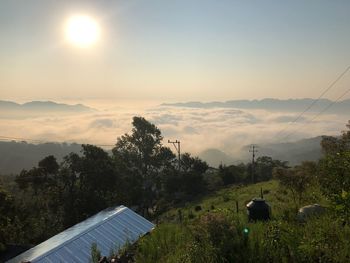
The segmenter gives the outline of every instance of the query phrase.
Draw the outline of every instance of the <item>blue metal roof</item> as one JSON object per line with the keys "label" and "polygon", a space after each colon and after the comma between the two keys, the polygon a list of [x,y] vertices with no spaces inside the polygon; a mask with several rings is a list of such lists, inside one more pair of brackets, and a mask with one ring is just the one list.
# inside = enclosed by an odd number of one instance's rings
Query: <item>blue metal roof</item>
{"label": "blue metal roof", "polygon": [[12,259],[7,262],[12,263],[17,263],[26,260],[33,262],[31,263],[42,262],[90,262],[91,258],[91,247],[95,242],[102,255],[108,256],[112,250],[115,251],[119,248],[123,247],[127,242],[131,243],[135,241],[141,236],[151,231],[155,225],[123,205],[104,210],[80,223],[75,225],[68,229],[58,234]]}

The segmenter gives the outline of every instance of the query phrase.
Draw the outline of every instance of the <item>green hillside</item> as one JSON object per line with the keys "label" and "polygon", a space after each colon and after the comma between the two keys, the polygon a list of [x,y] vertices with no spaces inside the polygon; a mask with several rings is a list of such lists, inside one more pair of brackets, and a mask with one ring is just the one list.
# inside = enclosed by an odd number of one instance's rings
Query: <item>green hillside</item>
{"label": "green hillside", "polygon": [[[232,186],[180,207],[172,209],[162,215],[156,229],[149,235],[141,239],[134,248],[135,252],[134,259],[138,262],[349,262],[350,250],[348,239],[350,232],[350,227],[337,218],[331,209],[327,209],[325,214],[318,217],[312,217],[304,223],[296,221],[296,208],[291,196],[291,192],[280,186],[278,181],[273,180],[246,186]],[[251,199],[260,195],[261,188],[272,209],[272,219],[267,222],[248,222],[245,206]],[[327,207],[328,203],[321,195],[317,186],[313,186],[308,189],[300,205],[319,203]],[[239,205],[239,213],[236,212],[236,200]]]}
{"label": "green hillside", "polygon": [[[279,219],[289,208],[293,206],[292,198],[289,192],[280,188],[276,180],[270,180],[272,181],[258,183],[253,185],[241,186],[231,186],[216,192],[193,202],[187,203],[182,207],[174,208],[162,215],[160,221],[163,222],[171,222],[176,221],[180,210],[184,217],[184,219],[193,219],[210,211],[228,210],[233,213],[236,213],[236,200],[238,203],[239,215],[245,217],[246,213],[245,205],[251,200],[256,197],[260,197],[261,188],[263,192],[263,196],[271,206],[272,210],[272,218]],[[309,190],[302,205],[313,203],[317,203],[327,205],[327,202],[317,189],[311,189]]]}

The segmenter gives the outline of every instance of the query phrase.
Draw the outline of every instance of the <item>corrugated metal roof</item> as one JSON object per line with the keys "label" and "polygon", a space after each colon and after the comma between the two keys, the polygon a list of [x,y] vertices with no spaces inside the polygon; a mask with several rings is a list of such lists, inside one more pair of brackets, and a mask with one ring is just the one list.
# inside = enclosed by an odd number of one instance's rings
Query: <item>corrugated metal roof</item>
{"label": "corrugated metal roof", "polygon": [[149,232],[154,228],[153,224],[128,208],[124,206],[120,206],[104,210],[80,223],[73,226],[14,258],[7,262],[12,263],[17,263],[26,260],[33,262],[89,262],[91,258],[91,247],[95,242],[102,255],[108,256],[112,250],[115,251],[120,248],[128,242],[134,242],[141,236]]}

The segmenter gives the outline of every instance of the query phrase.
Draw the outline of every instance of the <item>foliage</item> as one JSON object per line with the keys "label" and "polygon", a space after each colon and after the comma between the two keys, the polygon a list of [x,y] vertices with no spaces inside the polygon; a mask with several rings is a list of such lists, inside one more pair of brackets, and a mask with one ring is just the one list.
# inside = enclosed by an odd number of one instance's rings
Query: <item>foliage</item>
{"label": "foliage", "polygon": [[[154,218],[167,209],[174,201],[176,196],[180,197],[179,201],[188,200],[206,191],[206,185],[203,176],[209,165],[185,152],[181,157],[181,171],[178,170],[177,159],[168,147],[163,146],[161,131],[153,124],[141,117],[134,117],[132,123],[133,127],[131,133],[120,137],[112,151],[112,155],[101,148],[93,145],[82,145],[80,154],[72,153],[65,156],[62,162],[58,163],[55,157],[50,155],[39,161],[37,166],[27,170],[22,170],[20,174],[7,179],[11,181],[6,183],[13,192],[10,210],[5,201],[0,205],[6,206],[1,217],[1,231],[6,232],[2,237],[4,243],[14,240],[19,243],[30,244],[38,243],[102,210],[110,206],[121,204],[134,207],[148,218]],[[11,194],[6,194],[6,200],[10,198]]]}
{"label": "foliage", "polygon": [[[198,158],[185,153],[180,156],[181,169],[179,169],[176,158],[169,148],[162,145],[163,138],[159,129],[142,117],[134,117],[132,132],[119,137],[111,155],[102,149],[92,145],[83,145],[80,154],[70,153],[60,165],[53,156],[49,156],[40,161],[37,166],[21,172],[15,179],[16,184],[7,183],[14,192],[8,193],[0,184],[0,246],[13,241],[24,243],[37,243],[103,209],[111,205],[122,204],[135,207],[148,218],[156,218],[161,222],[152,233],[142,238],[138,244],[123,248],[118,253],[128,260],[132,257],[138,262],[349,262],[350,252],[348,237],[350,233],[349,223],[350,207],[350,163],[349,144],[350,132],[344,132],[341,138],[326,138],[322,143],[325,155],[319,163],[307,162],[289,169],[287,163],[264,156],[257,159],[255,170],[258,183],[249,185],[251,164],[244,164],[220,167],[218,171],[208,169],[208,165]],[[252,223],[247,221],[245,206],[252,198],[258,196],[262,190],[272,209],[272,221]],[[329,199],[334,209],[317,218],[312,218],[302,225],[295,221],[295,209],[302,204],[308,204],[316,201],[321,204],[327,204]],[[100,257],[97,247],[91,247],[92,258],[97,261]],[[208,193],[208,189],[215,190],[223,184],[227,187]],[[270,180],[273,174],[280,181]]]}
{"label": "foliage", "polygon": [[350,120],[347,126],[349,130],[343,132],[341,138],[327,137],[322,140],[322,146],[326,156],[320,160],[319,167],[320,174],[319,176],[319,180],[321,187],[323,193],[332,201],[333,207],[347,222],[350,222]]}
{"label": "foliage", "polygon": [[232,165],[228,166],[222,165],[219,166],[219,175],[221,178],[224,185],[228,185],[236,183],[240,183],[246,181],[247,175],[247,169],[245,165],[243,164],[239,164],[241,165]]}
{"label": "foliage", "polygon": [[131,134],[125,134],[118,139],[115,148],[112,150],[114,158],[117,163],[121,164],[121,170],[124,170],[123,177],[130,181],[133,185],[127,195],[132,199],[129,201],[140,206],[143,214],[148,213],[150,209],[154,209],[156,204],[156,200],[160,193],[161,189],[161,178],[165,173],[174,174],[174,166],[175,156],[168,147],[163,147],[161,132],[154,124],[152,124],[142,117],[133,117],[133,128]]}
{"label": "foliage", "polygon": [[268,156],[262,156],[257,158],[255,165],[255,181],[259,182],[260,181],[266,181],[271,179],[273,175],[273,169],[278,168],[288,168],[287,162],[284,162],[279,160],[275,160]]}
{"label": "foliage", "polygon": [[[238,165],[232,165],[228,166],[222,165],[219,166],[219,175],[222,180],[223,184],[226,185],[241,183],[247,183],[252,181],[251,175],[252,169],[252,164],[250,163],[246,165],[242,163]],[[270,180],[272,177],[272,173],[274,168],[288,168],[287,163],[279,160],[275,160],[270,157],[266,156],[262,156],[257,158],[255,163],[254,170],[254,181],[258,182]]]}
{"label": "foliage", "polygon": [[171,224],[163,224],[158,227],[149,235],[142,238],[138,243],[137,251],[136,256],[136,262],[150,263],[157,262],[166,262],[165,259],[169,254],[173,254],[177,251],[182,250],[184,245],[190,240],[191,235],[188,228],[181,226],[183,225]]}
{"label": "foliage", "polygon": [[0,183],[0,252],[2,252],[6,247],[6,242],[10,237],[8,236],[12,233],[9,231],[11,227],[11,218],[8,216],[13,213],[14,207],[13,199],[2,187],[1,180]]}
{"label": "foliage", "polygon": [[281,186],[282,186],[291,192],[294,204],[296,209],[299,207],[306,191],[311,185],[315,180],[316,164],[312,162],[303,162],[302,164],[293,168],[286,169],[284,168],[275,168],[273,172],[275,178],[279,180]]}
{"label": "foliage", "polygon": [[[199,216],[192,220],[186,220],[180,225],[170,224],[173,231],[164,231],[163,227],[170,223],[165,223],[156,228],[150,235],[143,238],[141,242],[142,249],[137,250],[136,257],[138,262],[145,262],[141,260],[148,255],[159,255],[146,262],[348,262],[350,255],[350,245],[347,238],[350,233],[350,227],[344,224],[330,211],[319,217],[308,220],[305,224],[301,224],[294,220],[284,217],[283,211],[294,211],[294,204],[284,201],[291,198],[291,193],[287,193],[275,182],[267,182],[238,188],[234,187],[220,191],[217,195],[232,195],[235,191],[240,203],[246,199],[246,193],[250,196],[260,188],[269,189],[268,200],[272,205],[274,218],[270,221],[252,223],[248,221],[243,209],[237,214],[234,210],[229,208],[232,202],[224,202],[222,198],[214,196],[200,202],[194,202],[189,210],[199,204],[203,207],[209,207],[209,204],[215,203],[215,210],[210,212],[204,211],[198,211]],[[161,236],[168,241],[166,249],[164,245],[158,245],[161,241],[157,237]],[[170,239],[177,235],[186,235],[186,238]],[[249,229],[248,233],[244,233],[243,229]],[[145,247],[154,249],[145,249]]]}
{"label": "foliage", "polygon": [[100,261],[101,257],[101,253],[98,248],[96,243],[93,243],[91,246],[91,261],[94,263],[98,263]]}

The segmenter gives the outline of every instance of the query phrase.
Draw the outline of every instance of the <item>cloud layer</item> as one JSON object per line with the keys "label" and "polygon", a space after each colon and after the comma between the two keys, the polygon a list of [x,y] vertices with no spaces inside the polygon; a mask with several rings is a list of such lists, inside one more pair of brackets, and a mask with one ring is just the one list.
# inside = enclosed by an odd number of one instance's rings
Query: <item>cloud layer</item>
{"label": "cloud layer", "polygon": [[296,123],[288,125],[298,114],[293,112],[287,113],[279,113],[260,110],[241,110],[229,108],[218,108],[204,109],[155,106],[139,109],[123,108],[99,111],[81,114],[61,115],[57,114],[48,116],[10,119],[6,118],[0,119],[1,136],[4,136],[45,141],[88,143],[100,145],[114,145],[118,136],[131,131],[132,116],[143,116],[161,129],[166,144],[168,139],[177,139],[181,141],[182,150],[197,154],[206,149],[211,148],[219,149],[232,156],[237,155],[241,147],[253,143],[261,143],[291,141],[324,134],[331,135],[337,135],[345,128],[346,116],[322,115],[311,123],[310,121],[315,115],[305,115]]}

